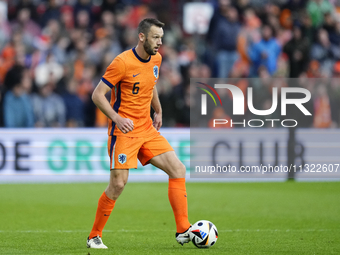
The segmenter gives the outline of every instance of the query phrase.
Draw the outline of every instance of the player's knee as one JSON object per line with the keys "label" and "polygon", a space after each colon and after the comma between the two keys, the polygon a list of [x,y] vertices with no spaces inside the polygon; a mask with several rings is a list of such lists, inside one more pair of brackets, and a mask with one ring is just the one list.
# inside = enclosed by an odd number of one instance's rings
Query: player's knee
{"label": "player's knee", "polygon": [[123,190],[125,186],[125,182],[121,180],[122,181],[118,181],[113,184],[113,188],[116,192],[120,194]]}
{"label": "player's knee", "polygon": [[182,162],[178,161],[172,168],[170,172],[171,173],[170,176],[172,178],[183,178],[185,177],[186,169],[185,165]]}
{"label": "player's knee", "polygon": [[127,181],[121,180],[117,180],[115,181],[110,183],[106,190],[106,193],[109,198],[113,200],[116,200],[120,195],[124,189],[126,182]]}
{"label": "player's knee", "polygon": [[181,162],[180,161],[179,172],[184,178],[186,173],[186,168],[184,164]]}

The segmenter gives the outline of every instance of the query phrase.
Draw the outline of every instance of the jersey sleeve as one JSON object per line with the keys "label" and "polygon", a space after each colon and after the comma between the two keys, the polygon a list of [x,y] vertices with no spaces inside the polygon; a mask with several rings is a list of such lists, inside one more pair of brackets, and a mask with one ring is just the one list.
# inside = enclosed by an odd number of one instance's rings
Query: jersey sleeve
{"label": "jersey sleeve", "polygon": [[101,80],[107,85],[111,88],[113,88],[118,82],[122,80],[122,79],[125,75],[125,64],[123,60],[119,57],[116,57],[110,64],[107,68],[105,74],[103,75]]}

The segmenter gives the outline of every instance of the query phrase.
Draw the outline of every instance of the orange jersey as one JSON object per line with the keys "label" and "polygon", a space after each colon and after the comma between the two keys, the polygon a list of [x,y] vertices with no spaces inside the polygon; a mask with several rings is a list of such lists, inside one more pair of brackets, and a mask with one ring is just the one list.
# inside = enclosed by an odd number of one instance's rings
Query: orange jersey
{"label": "orange jersey", "polygon": [[[154,129],[150,115],[150,107],[153,94],[153,89],[157,82],[159,75],[159,71],[162,59],[161,55],[158,52],[156,55],[150,56],[148,60],[141,59],[133,48],[122,53],[115,58],[108,67],[101,80],[112,89],[110,103],[113,108],[121,117],[131,119],[134,124],[134,129],[125,136],[134,137],[141,136],[142,134]],[[108,131],[108,135],[124,135],[118,128],[113,121],[109,120]]]}

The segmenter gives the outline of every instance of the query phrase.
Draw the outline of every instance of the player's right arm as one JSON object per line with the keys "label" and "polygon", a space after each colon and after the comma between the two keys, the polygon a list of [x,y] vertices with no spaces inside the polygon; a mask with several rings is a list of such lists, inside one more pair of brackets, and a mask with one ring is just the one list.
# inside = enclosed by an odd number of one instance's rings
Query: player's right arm
{"label": "player's right arm", "polygon": [[133,130],[134,126],[133,121],[127,118],[125,118],[121,117],[117,112],[116,113],[105,96],[107,92],[108,92],[112,89],[108,86],[101,80],[98,84],[94,91],[92,95],[92,99],[96,106],[110,119],[114,122],[115,122],[118,128],[124,133],[128,133],[128,132]]}

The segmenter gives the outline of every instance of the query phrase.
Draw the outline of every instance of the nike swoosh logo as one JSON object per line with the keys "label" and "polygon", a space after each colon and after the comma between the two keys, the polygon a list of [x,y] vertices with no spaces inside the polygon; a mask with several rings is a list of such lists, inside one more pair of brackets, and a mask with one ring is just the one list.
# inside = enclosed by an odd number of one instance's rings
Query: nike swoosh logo
{"label": "nike swoosh logo", "polygon": [[135,75],[132,76],[134,77],[138,76],[140,73],[139,73]]}
{"label": "nike swoosh logo", "polygon": [[111,215],[104,214],[104,216],[109,216]]}

